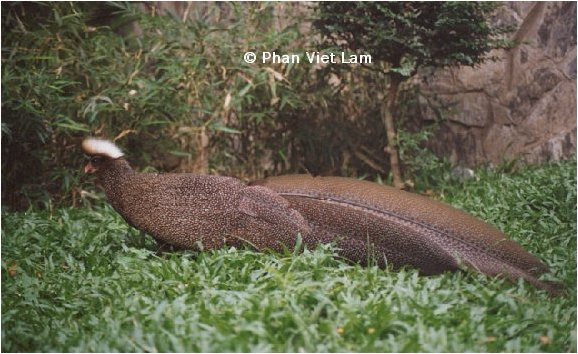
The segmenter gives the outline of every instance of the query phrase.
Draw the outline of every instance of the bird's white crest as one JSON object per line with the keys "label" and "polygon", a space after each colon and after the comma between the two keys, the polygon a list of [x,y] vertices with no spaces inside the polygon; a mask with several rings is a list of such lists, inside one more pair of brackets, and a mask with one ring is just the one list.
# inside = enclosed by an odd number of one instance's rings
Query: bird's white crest
{"label": "bird's white crest", "polygon": [[82,143],[82,150],[88,155],[101,155],[109,157],[115,159],[123,156],[124,155],[120,149],[120,148],[110,141],[101,139],[93,138],[86,138]]}

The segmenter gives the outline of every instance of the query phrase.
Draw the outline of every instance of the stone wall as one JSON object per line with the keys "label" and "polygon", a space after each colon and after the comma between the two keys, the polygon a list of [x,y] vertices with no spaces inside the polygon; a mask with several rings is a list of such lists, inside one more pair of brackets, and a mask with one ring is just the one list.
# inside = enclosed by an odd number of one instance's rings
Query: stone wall
{"label": "stone wall", "polygon": [[498,61],[489,61],[475,68],[446,69],[433,73],[424,73],[417,79],[422,95],[419,100],[420,119],[426,122],[442,115],[447,119],[431,143],[431,147],[437,154],[449,157],[452,162],[467,166],[473,166],[487,163],[496,164],[516,158],[529,163],[541,163],[546,161],[564,159],[576,153],[576,2],[506,2],[494,20],[499,23],[516,24],[517,30],[511,35],[520,45],[508,51],[495,51],[489,54],[502,59]]}

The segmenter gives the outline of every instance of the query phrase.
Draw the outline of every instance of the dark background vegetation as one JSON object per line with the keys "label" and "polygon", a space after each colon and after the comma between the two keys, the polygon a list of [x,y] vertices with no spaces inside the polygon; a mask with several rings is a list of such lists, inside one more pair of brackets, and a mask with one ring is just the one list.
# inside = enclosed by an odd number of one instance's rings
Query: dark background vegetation
{"label": "dark background vegetation", "polygon": [[401,189],[414,182],[404,182],[399,159],[396,120],[399,111],[398,102],[399,92],[405,90],[404,85],[422,69],[426,67],[430,70],[447,67],[474,66],[492,58],[489,53],[493,49],[510,47],[511,43],[504,34],[513,29],[508,26],[492,25],[490,19],[500,5],[495,2],[407,2],[321,2],[316,11],[314,25],[320,31],[325,44],[350,51],[371,53],[374,63],[365,67],[383,75],[382,86],[378,86],[374,95],[375,101],[383,101],[381,114],[384,127],[387,133],[387,145],[384,151],[389,157],[389,169],[394,187]]}
{"label": "dark background vegetation", "polygon": [[[274,50],[280,53],[301,53],[315,45],[300,35],[312,12],[287,19],[279,15],[273,3],[222,3],[188,6],[184,11],[190,20],[183,21],[176,13],[162,12],[150,4],[104,3],[55,3],[2,3],[2,202],[4,206],[22,211],[31,205],[49,207],[90,203],[95,196],[82,174],[83,159],[78,143],[89,134],[114,139],[125,151],[132,164],[141,169],[230,175],[245,179],[292,172],[307,172],[326,175],[364,176],[372,180],[387,179],[389,170],[384,149],[386,138],[380,115],[381,100],[375,98],[384,80],[378,73],[351,66],[315,67],[311,65],[245,64],[241,55],[248,50],[257,52]],[[414,135],[409,128],[399,132],[401,156],[409,178],[424,182],[444,163],[419,145],[429,136],[428,128]],[[410,122],[413,95],[408,88],[396,116],[400,125]]]}

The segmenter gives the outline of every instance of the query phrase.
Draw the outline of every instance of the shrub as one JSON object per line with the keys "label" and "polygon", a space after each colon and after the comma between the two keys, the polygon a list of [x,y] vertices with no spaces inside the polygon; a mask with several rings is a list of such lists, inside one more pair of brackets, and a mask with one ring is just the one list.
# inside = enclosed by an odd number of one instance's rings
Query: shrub
{"label": "shrub", "polygon": [[[3,154],[2,199],[12,205],[22,204],[22,199],[52,201],[75,204],[82,200],[82,180],[77,173],[82,164],[77,145],[83,137],[90,134],[117,139],[129,151],[128,156],[140,165],[150,165],[156,169],[244,174],[233,166],[241,165],[248,171],[254,171],[265,150],[263,142],[275,133],[276,120],[281,112],[296,109],[304,103],[294,87],[300,88],[306,67],[245,64],[241,54],[250,49],[256,51],[284,48],[296,43],[299,33],[294,25],[277,31],[271,24],[274,19],[272,6],[267,4],[227,5],[227,11],[232,12],[231,21],[215,25],[208,21],[185,21],[140,10],[131,4],[54,3],[3,4],[2,73]],[[103,12],[113,19],[103,20]]]}

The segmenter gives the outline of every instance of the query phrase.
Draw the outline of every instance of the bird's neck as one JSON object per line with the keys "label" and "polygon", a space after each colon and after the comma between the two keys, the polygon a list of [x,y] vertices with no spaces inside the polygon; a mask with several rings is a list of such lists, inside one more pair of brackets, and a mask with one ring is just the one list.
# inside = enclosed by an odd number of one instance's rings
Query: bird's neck
{"label": "bird's neck", "polygon": [[126,216],[125,210],[127,206],[123,204],[124,194],[131,191],[131,188],[127,188],[127,185],[131,185],[133,182],[131,177],[135,176],[136,174],[125,159],[120,158],[118,159],[110,160],[105,163],[97,173],[99,185],[104,189],[107,198],[115,210],[117,210],[121,215]]}
{"label": "bird's neck", "polygon": [[98,175],[98,179],[103,188],[104,188],[107,195],[115,189],[120,186],[121,182],[131,175],[135,173],[126,160],[122,158],[118,159],[107,161],[107,166],[103,166],[103,168],[99,171]]}

